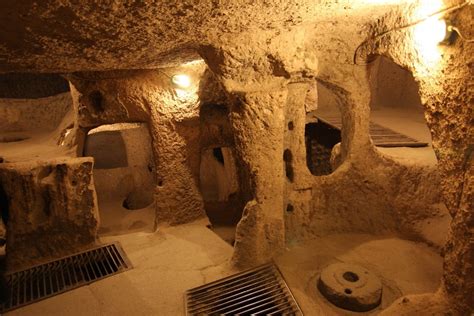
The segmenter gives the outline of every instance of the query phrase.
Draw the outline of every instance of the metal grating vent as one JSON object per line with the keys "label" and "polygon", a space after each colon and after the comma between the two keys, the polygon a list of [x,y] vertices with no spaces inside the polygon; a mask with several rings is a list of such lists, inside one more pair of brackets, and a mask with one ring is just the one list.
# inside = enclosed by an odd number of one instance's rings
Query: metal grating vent
{"label": "metal grating vent", "polygon": [[[369,128],[369,132],[373,142],[375,146],[384,147],[425,147],[429,145],[425,142],[421,142],[408,136],[394,131],[388,128],[372,122],[370,122]],[[318,119],[325,123],[330,125],[340,130],[342,127],[342,122],[340,117],[318,117]]]}
{"label": "metal grating vent", "polygon": [[271,263],[220,280],[186,291],[186,311],[187,315],[233,315],[237,314],[252,315],[303,315],[299,307],[276,265]]}
{"label": "metal grating vent", "polygon": [[8,311],[79,287],[121,272],[131,269],[132,265],[126,256],[119,243],[113,243],[50,262],[33,267],[26,270],[14,272],[6,275],[9,294],[8,300],[0,306],[0,313]]}

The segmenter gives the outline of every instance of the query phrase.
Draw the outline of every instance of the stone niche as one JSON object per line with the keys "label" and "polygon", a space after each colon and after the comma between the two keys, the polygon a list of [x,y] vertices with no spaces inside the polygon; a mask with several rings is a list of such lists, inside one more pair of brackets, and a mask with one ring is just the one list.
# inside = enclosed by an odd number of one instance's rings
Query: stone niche
{"label": "stone niche", "polygon": [[6,267],[8,271],[20,270],[36,264],[65,256],[75,252],[83,250],[95,244],[97,240],[97,228],[99,223],[96,194],[94,187],[92,174],[93,162],[92,158],[65,158],[43,162],[5,163],[0,165],[0,185],[8,202],[2,205],[2,214],[7,215],[7,234]]}
{"label": "stone niche", "polygon": [[94,182],[97,194],[101,223],[100,234],[116,232],[121,229],[128,232],[133,228],[142,228],[147,227],[149,231],[153,231],[154,220],[155,163],[153,159],[151,137],[146,123],[118,123],[114,124],[103,125],[89,131],[86,140],[84,150],[84,156],[94,157]]}

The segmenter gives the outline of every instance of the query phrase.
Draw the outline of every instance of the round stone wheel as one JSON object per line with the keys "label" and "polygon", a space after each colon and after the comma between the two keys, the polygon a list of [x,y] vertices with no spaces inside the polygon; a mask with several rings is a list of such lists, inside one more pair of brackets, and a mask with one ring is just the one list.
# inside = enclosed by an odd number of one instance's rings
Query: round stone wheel
{"label": "round stone wheel", "polygon": [[329,301],[336,306],[350,311],[363,312],[369,311],[380,305],[382,296],[382,283],[375,275],[364,268],[357,265],[345,263],[336,263],[328,266],[322,270],[317,286],[322,295]]}

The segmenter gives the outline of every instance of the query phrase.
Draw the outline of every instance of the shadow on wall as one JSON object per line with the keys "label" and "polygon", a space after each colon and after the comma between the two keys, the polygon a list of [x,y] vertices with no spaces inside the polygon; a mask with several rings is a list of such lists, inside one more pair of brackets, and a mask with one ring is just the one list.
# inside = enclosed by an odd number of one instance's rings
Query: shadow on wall
{"label": "shadow on wall", "polygon": [[231,147],[215,147],[215,148],[203,150],[201,154],[200,177],[200,187],[207,214],[210,220],[213,225],[236,225],[241,216],[241,210],[238,202],[239,190],[238,176],[235,161]]}
{"label": "shadow on wall", "polygon": [[0,74],[0,98],[21,99],[31,99],[42,98],[59,94],[64,93],[69,91],[69,82],[57,74],[42,74],[18,73]]}

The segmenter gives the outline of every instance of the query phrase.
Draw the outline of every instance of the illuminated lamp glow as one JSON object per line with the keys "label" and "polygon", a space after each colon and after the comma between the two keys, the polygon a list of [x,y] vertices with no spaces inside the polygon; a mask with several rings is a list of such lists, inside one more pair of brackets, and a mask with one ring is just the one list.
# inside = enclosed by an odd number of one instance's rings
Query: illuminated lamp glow
{"label": "illuminated lamp glow", "polygon": [[414,33],[414,40],[417,47],[420,53],[423,57],[428,63],[433,63],[438,61],[441,57],[441,53],[438,45],[446,39],[448,33],[447,26],[445,21],[434,17],[431,17],[415,26]]}
{"label": "illuminated lamp glow", "polygon": [[444,41],[447,35],[447,26],[445,21],[441,19],[434,18],[430,18],[425,21],[421,22],[416,31],[417,37],[417,42],[424,42],[436,45]]}
{"label": "illuminated lamp glow", "polygon": [[189,88],[191,85],[191,80],[189,76],[184,74],[177,74],[172,77],[172,82],[177,86],[181,88]]}

